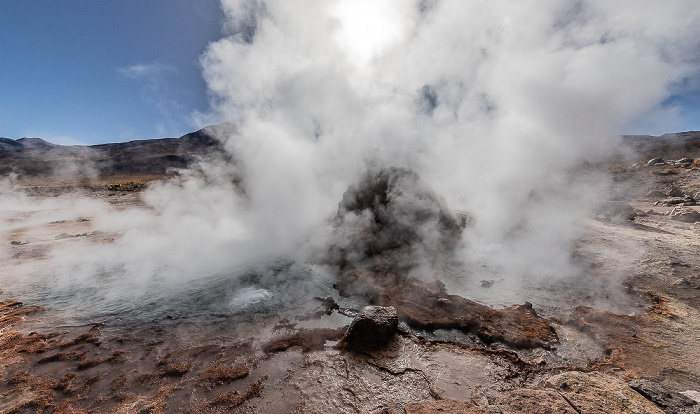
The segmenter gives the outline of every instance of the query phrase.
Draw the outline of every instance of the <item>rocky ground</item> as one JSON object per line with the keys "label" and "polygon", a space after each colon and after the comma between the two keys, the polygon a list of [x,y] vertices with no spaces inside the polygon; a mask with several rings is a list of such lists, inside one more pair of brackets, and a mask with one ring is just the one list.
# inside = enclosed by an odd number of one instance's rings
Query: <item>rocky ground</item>
{"label": "rocky ground", "polygon": [[[454,294],[442,282],[428,283],[406,276],[388,260],[374,260],[365,266],[346,269],[334,296],[310,300],[311,312],[292,319],[269,318],[254,330],[241,335],[236,322],[219,316],[166,319],[127,325],[52,326],[52,313],[41,308],[42,303],[22,304],[23,298],[0,293],[0,413],[48,412],[168,413],[173,412],[314,413],[700,413],[700,231],[692,214],[700,197],[700,170],[692,163],[645,164],[628,162],[609,167],[617,187],[616,203],[604,205],[589,221],[575,253],[591,279],[611,288],[606,300],[591,296],[588,306],[548,309],[527,303],[496,309]],[[13,273],[13,267],[40,259],[49,246],[79,238],[109,244],[113,235],[101,233],[87,216],[77,220],[33,224],[2,232],[2,241],[14,250],[1,266],[4,274]],[[382,332],[382,341],[365,346],[348,346],[344,334],[358,310],[340,307],[344,296],[363,297],[366,302],[395,309],[400,322],[395,332]],[[140,191],[149,180],[127,177],[80,190],[117,206],[141,207]],[[33,185],[27,191],[37,197],[65,191],[63,184]],[[352,290],[358,280],[373,280],[373,290]],[[485,282],[482,289],[499,289],[498,282]],[[632,305],[602,306],[615,301]]]}

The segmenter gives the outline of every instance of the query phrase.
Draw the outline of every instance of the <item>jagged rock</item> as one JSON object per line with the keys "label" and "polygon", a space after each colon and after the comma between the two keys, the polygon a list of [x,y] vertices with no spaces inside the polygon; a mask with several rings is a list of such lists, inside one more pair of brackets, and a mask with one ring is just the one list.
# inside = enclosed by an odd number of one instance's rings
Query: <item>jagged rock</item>
{"label": "jagged rock", "polygon": [[645,164],[648,166],[661,165],[666,164],[665,160],[664,160],[661,158],[652,158]]}
{"label": "jagged rock", "polygon": [[344,194],[335,218],[334,240],[330,249],[330,261],[345,267],[362,263],[375,256],[390,253],[401,255],[404,261],[410,261],[418,249],[424,257],[433,257],[452,249],[459,240],[463,228],[471,220],[466,216],[458,217],[447,209],[443,200],[436,195],[427,183],[411,170],[403,168],[388,168],[368,172],[359,183],[350,186]]}
{"label": "jagged rock", "polygon": [[600,204],[597,210],[597,215],[612,222],[622,222],[632,220],[638,215],[635,209],[627,203],[622,201],[608,201]]}
{"label": "jagged rock", "polygon": [[523,413],[538,414],[576,414],[576,412],[571,406],[560,394],[553,390],[516,389],[508,392],[502,395],[496,399],[495,404],[500,410],[502,414],[519,414]]}
{"label": "jagged rock", "polygon": [[660,385],[644,379],[639,379],[630,382],[629,386],[646,398],[654,403],[663,410],[668,413],[687,414],[693,414],[700,413],[700,407],[697,402],[687,396],[666,388]]}
{"label": "jagged rock", "polygon": [[501,342],[517,348],[550,348],[552,344],[558,341],[555,330],[545,321],[538,317],[531,304],[516,305],[501,309],[494,309],[456,295],[451,295],[446,292],[444,284],[438,281],[430,283],[402,275],[394,266],[373,266],[354,270],[345,274],[335,286],[342,295],[363,297],[371,303],[395,307],[402,321],[415,328],[431,331],[437,329],[456,329],[466,333],[473,333],[486,343]]}
{"label": "jagged rock", "polygon": [[471,402],[452,400],[442,400],[438,401],[419,402],[408,404],[404,407],[406,414],[436,414],[440,413],[463,414],[493,414],[493,411],[490,407],[486,406],[477,405]]}
{"label": "jagged rock", "polygon": [[596,372],[587,373],[572,371],[550,377],[547,381],[547,386],[558,390],[579,413],[596,414],[607,414],[611,413],[624,414],[664,414],[661,410],[618,378]]}
{"label": "jagged rock", "polygon": [[684,195],[683,191],[679,188],[674,186],[666,192],[666,196],[671,197],[684,197]]}
{"label": "jagged rock", "polygon": [[689,197],[669,197],[655,203],[655,205],[663,206],[686,205],[695,205],[695,201]]}
{"label": "jagged rock", "polygon": [[684,165],[693,164],[695,160],[696,159],[686,157],[684,158],[682,158],[676,161],[676,163]]}
{"label": "jagged rock", "polygon": [[366,306],[362,310],[351,323],[345,335],[342,339],[342,344],[346,347],[350,349],[362,351],[372,350],[384,346],[389,343],[397,331],[398,327],[398,318],[396,309],[394,307],[372,306]]}
{"label": "jagged rock", "polygon": [[693,223],[700,220],[700,212],[690,208],[682,206],[677,206],[672,210],[669,217],[673,220],[685,222]]}

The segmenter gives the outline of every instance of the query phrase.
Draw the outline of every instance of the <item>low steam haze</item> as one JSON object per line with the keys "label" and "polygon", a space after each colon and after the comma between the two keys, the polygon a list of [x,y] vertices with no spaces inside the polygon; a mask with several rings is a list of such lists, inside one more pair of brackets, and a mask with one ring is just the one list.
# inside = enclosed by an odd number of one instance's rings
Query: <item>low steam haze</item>
{"label": "low steam haze", "polygon": [[[466,295],[475,282],[496,275],[510,285],[576,280],[583,271],[571,260],[573,251],[596,200],[607,198],[607,179],[585,168],[615,152],[619,131],[666,100],[678,85],[697,74],[697,52],[700,48],[700,10],[693,1],[538,1],[370,0],[222,1],[227,36],[210,44],[201,56],[202,72],[211,96],[212,111],[201,118],[208,123],[234,121],[237,132],[217,135],[231,156],[203,160],[176,179],[150,186],[144,196],[148,209],[119,210],[97,201],[85,199],[33,201],[6,190],[3,200],[4,211],[32,210],[27,220],[56,220],[91,216],[96,228],[117,235],[110,245],[80,241],[56,244],[42,264],[27,264],[23,273],[7,276],[39,297],[45,292],[81,299],[69,306],[78,313],[92,309],[97,315],[128,313],[145,297],[162,313],[173,312],[164,303],[188,302],[208,286],[225,286],[216,305],[196,303],[187,312],[229,312],[249,300],[278,303],[297,290],[323,293],[331,287],[338,269],[319,263],[333,236],[333,220],[345,191],[369,172],[397,166],[415,171],[448,208],[469,214],[474,223],[464,231],[448,269],[427,257],[415,274],[424,279],[440,278],[452,291]],[[4,220],[3,227],[28,225]]]}

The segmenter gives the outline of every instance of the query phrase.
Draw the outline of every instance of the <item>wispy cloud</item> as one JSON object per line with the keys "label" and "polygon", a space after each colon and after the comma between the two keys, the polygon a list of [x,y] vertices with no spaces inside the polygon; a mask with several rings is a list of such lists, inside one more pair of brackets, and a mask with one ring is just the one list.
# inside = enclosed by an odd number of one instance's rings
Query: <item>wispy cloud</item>
{"label": "wispy cloud", "polygon": [[149,63],[140,63],[124,67],[117,68],[117,72],[122,76],[133,79],[140,79],[149,78],[166,73],[176,73],[179,71],[174,66],[158,62],[153,62]]}
{"label": "wispy cloud", "polygon": [[141,84],[140,92],[142,100],[146,103],[154,106],[161,114],[164,118],[159,121],[159,126],[156,126],[156,133],[161,136],[166,135],[165,126],[178,124],[177,119],[181,119],[184,115],[185,110],[183,105],[179,102],[172,86],[173,79],[180,71],[174,66],[160,62],[155,61],[148,63],[139,63],[123,67],[117,68],[117,72],[122,76],[126,78],[131,79]]}

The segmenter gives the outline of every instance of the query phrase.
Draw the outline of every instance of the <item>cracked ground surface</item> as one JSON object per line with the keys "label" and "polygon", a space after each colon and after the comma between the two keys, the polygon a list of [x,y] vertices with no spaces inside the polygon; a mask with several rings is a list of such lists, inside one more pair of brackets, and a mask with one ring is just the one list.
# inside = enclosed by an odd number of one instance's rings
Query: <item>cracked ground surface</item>
{"label": "cracked ground surface", "polygon": [[[307,316],[292,321],[270,320],[252,330],[244,331],[235,322],[219,318],[161,319],[136,326],[110,325],[65,326],[55,323],[53,311],[40,309],[41,303],[17,303],[24,298],[0,293],[0,357],[0,413],[47,412],[131,412],[354,413],[528,413],[532,412],[625,413],[698,412],[692,399],[700,396],[700,287],[699,224],[672,221],[665,213],[672,208],[655,206],[655,201],[638,195],[629,202],[640,211],[654,210],[629,222],[619,223],[590,219],[577,249],[581,261],[588,267],[588,277],[605,287],[605,297],[589,297],[587,306],[544,308],[535,303],[535,311],[555,328],[560,342],[552,349],[513,350],[501,343],[486,344],[452,332],[422,332],[404,327],[387,348],[367,353],[350,353],[335,347],[338,333],[330,329],[271,349],[269,341],[300,333],[304,324],[313,325]],[[4,243],[36,235],[45,241],[12,246],[14,254],[3,262],[2,271],[10,275],[14,265],[40,262],[51,244],[71,242],[53,239],[56,233],[89,234],[88,242],[109,243],[114,235],[94,234],[89,219],[14,228],[2,235]],[[651,402],[627,385],[634,379],[647,379],[687,404],[673,409]],[[334,318],[333,329],[341,329],[351,320],[334,309],[330,317],[320,311],[315,319]],[[128,193],[128,205],[139,206],[138,193]],[[681,175],[687,186],[693,186],[697,177]]]}

